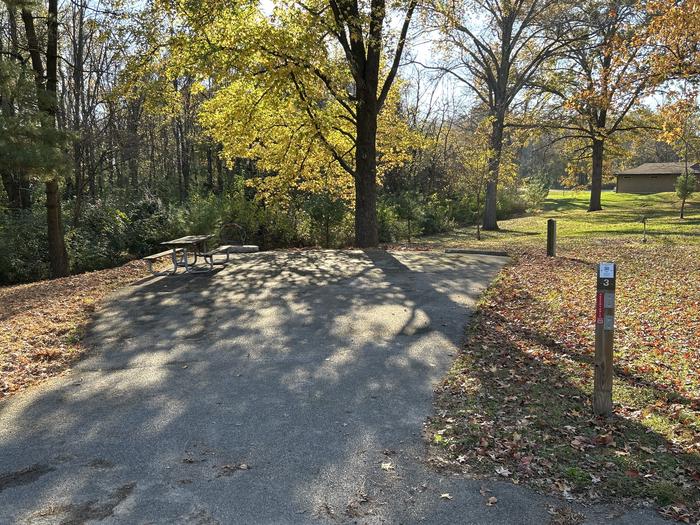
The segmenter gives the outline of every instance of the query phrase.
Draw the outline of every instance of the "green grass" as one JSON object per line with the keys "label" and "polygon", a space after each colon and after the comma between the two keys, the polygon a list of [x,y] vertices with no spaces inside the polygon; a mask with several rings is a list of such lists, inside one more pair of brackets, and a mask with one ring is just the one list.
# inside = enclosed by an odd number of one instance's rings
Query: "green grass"
{"label": "green grass", "polygon": [[557,236],[560,243],[598,238],[640,240],[643,236],[642,218],[647,217],[647,238],[649,242],[700,244],[700,194],[695,194],[686,205],[686,219],[679,219],[680,202],[674,193],[664,193],[648,195],[620,194],[612,192],[602,192],[603,211],[587,213],[589,192],[552,190],[546,200],[541,212],[523,217],[499,221],[500,232],[481,232],[482,240],[478,242],[475,237],[475,228],[460,229],[452,233],[429,237],[422,240],[427,244],[437,244],[447,246],[462,246],[512,249],[521,245],[543,245],[546,237],[546,221],[551,218],[557,220]]}

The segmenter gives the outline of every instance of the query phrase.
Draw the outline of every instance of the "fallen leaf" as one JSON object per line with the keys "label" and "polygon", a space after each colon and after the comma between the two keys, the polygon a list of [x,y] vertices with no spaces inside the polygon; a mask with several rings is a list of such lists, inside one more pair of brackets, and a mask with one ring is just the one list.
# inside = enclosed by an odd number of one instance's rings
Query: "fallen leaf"
{"label": "fallen leaf", "polygon": [[503,466],[500,466],[495,469],[496,473],[501,476],[506,477],[510,476],[511,475],[511,471]]}

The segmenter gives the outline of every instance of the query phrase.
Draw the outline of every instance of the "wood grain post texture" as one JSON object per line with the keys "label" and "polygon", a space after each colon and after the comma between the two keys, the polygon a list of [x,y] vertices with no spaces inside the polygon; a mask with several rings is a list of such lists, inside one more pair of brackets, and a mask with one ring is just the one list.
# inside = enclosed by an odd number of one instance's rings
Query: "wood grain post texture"
{"label": "wood grain post texture", "polygon": [[615,295],[617,269],[615,263],[600,263],[598,266],[597,281],[596,306],[595,342],[595,356],[593,410],[596,415],[606,417],[612,415],[613,359],[614,327]]}
{"label": "wood grain post texture", "polygon": [[552,219],[548,219],[547,224],[547,256],[552,257],[556,257],[556,220]]}

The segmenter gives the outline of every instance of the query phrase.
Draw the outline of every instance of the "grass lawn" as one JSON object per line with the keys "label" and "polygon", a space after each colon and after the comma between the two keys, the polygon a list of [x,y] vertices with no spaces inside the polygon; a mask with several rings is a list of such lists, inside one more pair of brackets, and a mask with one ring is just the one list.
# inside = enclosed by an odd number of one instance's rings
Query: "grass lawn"
{"label": "grass lawn", "polygon": [[[504,249],[514,258],[483,298],[460,355],[436,395],[436,414],[428,424],[435,462],[443,466],[482,475],[506,478],[572,499],[591,501],[642,498],[654,501],[664,515],[695,524],[700,515],[700,197],[689,203],[685,220],[678,219],[678,203],[673,193],[644,196],[603,193],[604,212],[586,213],[588,193],[552,191],[541,214],[499,222],[502,231],[483,233],[483,241],[476,241],[472,229],[427,239],[426,246]],[[615,347],[614,416],[607,420],[593,417],[590,402],[593,380],[595,284],[596,263],[603,261],[618,262]],[[558,258],[545,257],[545,234],[547,218],[558,219]],[[642,217],[647,216],[648,242],[642,243]]]}

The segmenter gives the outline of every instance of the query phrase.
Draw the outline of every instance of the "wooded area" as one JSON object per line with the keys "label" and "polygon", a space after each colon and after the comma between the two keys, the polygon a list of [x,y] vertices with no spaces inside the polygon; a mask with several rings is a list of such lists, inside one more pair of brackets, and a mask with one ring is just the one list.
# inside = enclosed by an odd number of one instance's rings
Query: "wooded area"
{"label": "wooded area", "polygon": [[[696,0],[571,0],[407,0],[400,2],[340,0],[293,2],[152,1],[133,5],[113,0],[22,2],[3,0],[0,13],[0,283],[23,282],[105,267],[153,252],[160,241],[182,234],[212,232],[221,221],[241,223],[251,240],[264,248],[308,245],[368,247],[471,224],[497,230],[499,220],[539,206],[550,187],[590,188],[589,210],[601,210],[601,188],[612,183],[612,170],[645,162],[698,161],[697,83],[700,78],[700,2]],[[683,203],[694,187],[687,175],[676,190]]]}

